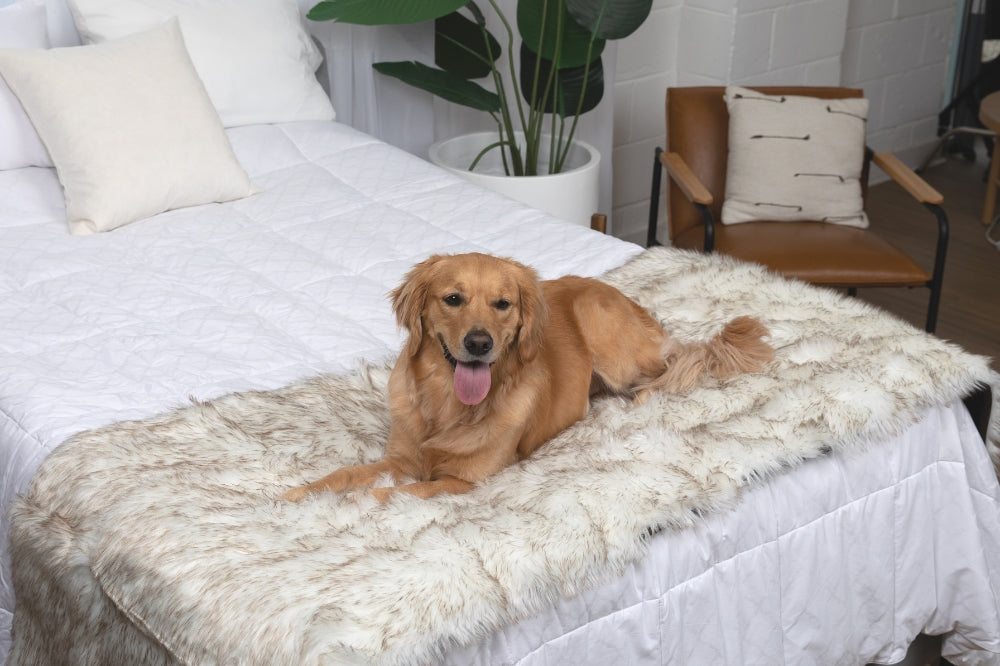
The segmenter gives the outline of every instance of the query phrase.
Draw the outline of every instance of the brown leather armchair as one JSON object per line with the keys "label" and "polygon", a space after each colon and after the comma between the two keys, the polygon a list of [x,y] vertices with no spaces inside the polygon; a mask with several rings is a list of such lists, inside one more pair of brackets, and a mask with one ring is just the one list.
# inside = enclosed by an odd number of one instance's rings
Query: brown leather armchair
{"label": "brown leather armchair", "polygon": [[[728,148],[728,111],[723,96],[724,86],[668,88],[666,98],[666,150],[656,149],[650,206],[647,246],[658,244],[657,230],[662,171],[665,167],[669,176],[667,191],[667,227],[671,243],[676,247],[718,252],[762,264],[784,276],[834,288],[846,288],[852,295],[861,287],[928,287],[930,294],[925,330],[935,331],[948,238],[948,220],[941,206],[943,197],[892,154],[867,151],[862,172],[862,193],[866,194],[869,165],[872,161],[936,216],[938,229],[935,264],[930,274],[901,251],[870,230],[818,222],[778,222],[760,221],[729,225],[718,223],[725,191]],[[862,90],[832,87],[752,87],[770,95],[797,95],[831,99],[862,96]]]}

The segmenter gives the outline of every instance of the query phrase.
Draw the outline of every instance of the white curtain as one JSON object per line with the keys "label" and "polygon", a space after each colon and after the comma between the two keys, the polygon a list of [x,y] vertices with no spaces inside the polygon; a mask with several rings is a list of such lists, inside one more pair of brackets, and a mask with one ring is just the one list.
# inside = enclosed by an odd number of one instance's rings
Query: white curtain
{"label": "white curtain", "polygon": [[[371,134],[421,157],[426,157],[428,148],[434,141],[470,131],[495,128],[489,115],[441,100],[374,71],[371,64],[381,61],[414,60],[433,65],[433,25],[429,22],[408,26],[365,27],[327,22],[309,22],[309,29],[323,48],[326,59],[324,68],[318,73],[321,81],[330,93],[338,120]],[[598,107],[581,117],[576,136],[596,147],[601,153],[601,186],[599,211],[610,216],[612,203],[613,101],[616,44],[609,41],[603,55],[605,95]],[[501,0],[501,5],[512,22],[516,14],[516,0]],[[506,49],[506,39],[501,26],[490,20],[490,27]],[[489,7],[483,6],[489,20],[493,17]],[[306,9],[313,4],[298,0]],[[515,38],[515,57],[520,40]]]}
{"label": "white curtain", "polygon": [[429,23],[406,26],[386,26],[376,27],[356,26],[326,21],[309,23],[309,29],[323,49],[325,58],[324,66],[318,73],[320,80],[328,90],[339,121],[378,137],[411,153],[426,157],[428,147],[433,141],[433,119],[432,96],[373,71],[372,64],[379,61],[416,60],[428,62],[428,54],[433,55],[433,25]]}

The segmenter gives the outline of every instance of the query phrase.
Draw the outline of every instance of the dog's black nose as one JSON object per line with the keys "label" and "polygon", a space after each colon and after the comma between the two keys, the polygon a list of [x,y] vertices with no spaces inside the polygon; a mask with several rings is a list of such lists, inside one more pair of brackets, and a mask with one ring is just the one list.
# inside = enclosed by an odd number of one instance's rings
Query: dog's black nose
{"label": "dog's black nose", "polygon": [[481,356],[489,352],[493,346],[493,340],[488,332],[481,330],[472,330],[464,337],[463,344],[466,350],[474,356]]}

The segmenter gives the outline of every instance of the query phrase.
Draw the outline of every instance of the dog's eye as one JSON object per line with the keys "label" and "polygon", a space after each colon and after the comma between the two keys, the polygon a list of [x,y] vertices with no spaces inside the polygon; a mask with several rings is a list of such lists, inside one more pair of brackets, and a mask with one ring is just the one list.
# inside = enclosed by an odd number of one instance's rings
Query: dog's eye
{"label": "dog's eye", "polygon": [[453,293],[448,295],[443,298],[444,303],[450,306],[459,306],[462,302],[462,298],[460,294],[456,293]]}
{"label": "dog's eye", "polygon": [[499,310],[507,310],[511,305],[510,301],[504,299],[500,299],[494,303],[494,307]]}

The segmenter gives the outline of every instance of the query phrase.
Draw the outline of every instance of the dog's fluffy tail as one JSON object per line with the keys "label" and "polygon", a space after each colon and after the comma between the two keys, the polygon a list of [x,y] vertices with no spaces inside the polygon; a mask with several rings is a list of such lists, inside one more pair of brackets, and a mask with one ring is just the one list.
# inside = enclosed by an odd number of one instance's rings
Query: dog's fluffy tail
{"label": "dog's fluffy tail", "polygon": [[709,374],[721,380],[743,372],[757,372],[774,358],[774,349],[762,339],[770,333],[760,321],[751,317],[743,316],[734,319],[727,323],[721,332],[705,343],[682,343],[668,337],[664,345],[663,355],[666,370],[658,377],[637,387],[637,398],[641,400],[647,397],[651,391],[659,390],[674,393],[680,393],[691,389],[704,374]]}

